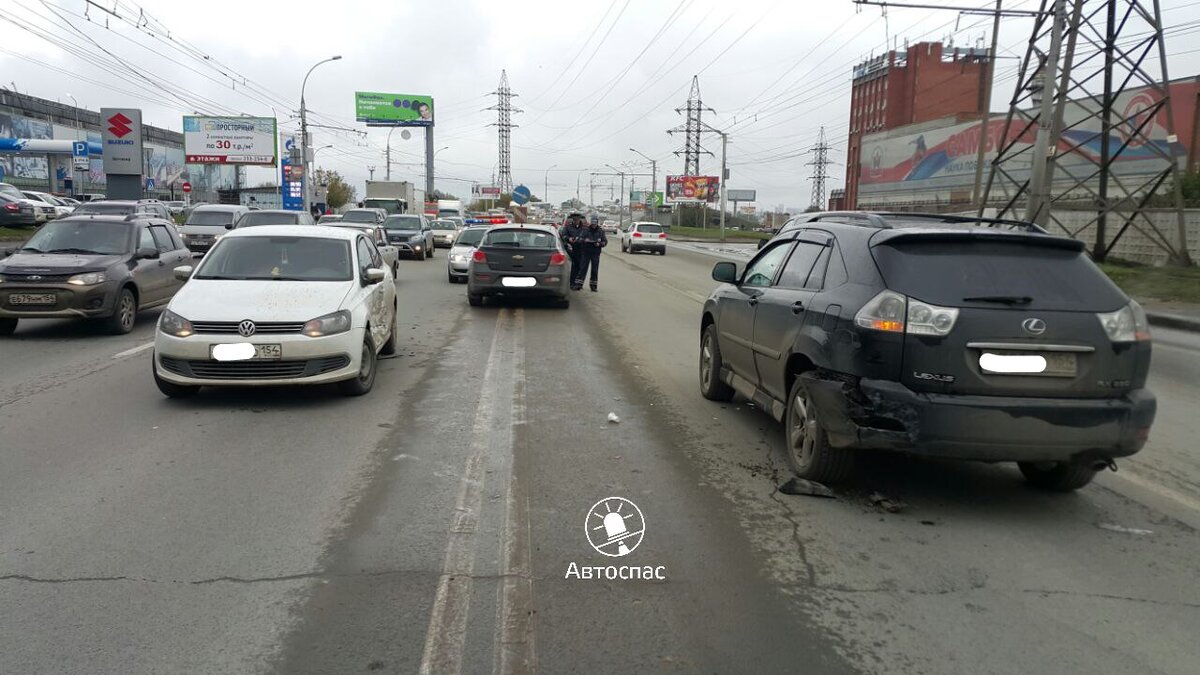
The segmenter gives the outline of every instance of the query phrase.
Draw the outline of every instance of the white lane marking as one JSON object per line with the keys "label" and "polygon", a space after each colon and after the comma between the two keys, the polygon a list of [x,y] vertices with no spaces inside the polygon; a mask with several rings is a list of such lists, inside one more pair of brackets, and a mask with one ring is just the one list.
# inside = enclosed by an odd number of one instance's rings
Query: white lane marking
{"label": "white lane marking", "polygon": [[[499,586],[494,644],[493,674],[510,675],[536,672],[532,589],[531,536],[528,512],[528,494],[516,471],[517,453],[528,449],[516,447],[515,434],[510,439],[512,454],[506,495],[504,528],[501,536],[502,578]],[[526,425],[526,350],[524,336],[524,310],[519,308],[516,312],[514,347],[512,421],[514,429]]]}
{"label": "white lane marking", "polygon": [[[461,673],[466,630],[469,616],[474,561],[475,537],[483,498],[485,456],[498,435],[495,430],[502,428],[496,391],[501,352],[500,348],[510,310],[503,309],[498,316],[482,384],[480,397],[471,435],[471,452],[464,467],[448,537],[443,571],[439,579],[419,672],[423,674],[454,674]],[[511,432],[508,445],[511,449]]]}
{"label": "white lane marking", "polygon": [[121,359],[141,352],[151,348],[155,345],[152,339],[151,341],[123,351],[112,356],[112,359]]}

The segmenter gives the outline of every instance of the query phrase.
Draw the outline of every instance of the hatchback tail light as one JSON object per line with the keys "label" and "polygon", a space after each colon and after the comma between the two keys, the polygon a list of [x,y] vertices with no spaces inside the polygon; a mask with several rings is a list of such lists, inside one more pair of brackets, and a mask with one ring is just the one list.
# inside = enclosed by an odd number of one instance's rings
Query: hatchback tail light
{"label": "hatchback tail light", "polygon": [[15,203],[7,203],[4,207],[6,211],[17,212],[20,210],[20,206]]}
{"label": "hatchback tail light", "polygon": [[559,252],[552,253],[549,263],[551,265],[563,265],[566,261],[566,257],[563,253]]}
{"label": "hatchback tail light", "polygon": [[634,232],[632,235],[633,237],[640,238],[643,236],[642,233],[638,232]]}
{"label": "hatchback tail light", "polygon": [[479,263],[486,263],[487,259],[486,254],[481,250],[476,249],[472,256],[472,261]]}
{"label": "hatchback tail light", "polygon": [[660,233],[659,236],[660,239],[665,239],[667,238],[667,234],[665,233]]}

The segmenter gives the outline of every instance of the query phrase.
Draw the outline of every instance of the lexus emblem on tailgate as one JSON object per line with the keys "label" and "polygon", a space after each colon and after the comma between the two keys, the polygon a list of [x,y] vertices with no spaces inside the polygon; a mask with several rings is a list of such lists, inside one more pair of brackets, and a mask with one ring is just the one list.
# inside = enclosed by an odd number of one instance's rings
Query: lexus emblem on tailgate
{"label": "lexus emblem on tailgate", "polygon": [[250,337],[255,333],[256,327],[253,321],[249,320],[243,320],[238,325],[238,333],[244,337]]}
{"label": "lexus emblem on tailgate", "polygon": [[1042,319],[1036,318],[1028,318],[1023,321],[1021,325],[1026,332],[1032,335],[1040,335],[1044,333],[1046,329],[1046,324]]}

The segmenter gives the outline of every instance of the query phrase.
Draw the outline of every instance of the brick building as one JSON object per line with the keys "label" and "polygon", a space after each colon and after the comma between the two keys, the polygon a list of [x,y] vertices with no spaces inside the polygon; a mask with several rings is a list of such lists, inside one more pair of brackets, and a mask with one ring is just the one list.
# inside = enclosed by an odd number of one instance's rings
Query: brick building
{"label": "brick building", "polygon": [[946,55],[940,42],[923,42],[910,46],[903,52],[892,51],[864,62],[854,67],[846,166],[845,207],[857,208],[862,142],[863,135],[915,123],[953,116],[963,119],[978,119],[982,105],[982,86],[989,76],[987,72],[987,50],[973,49],[955,49]]}

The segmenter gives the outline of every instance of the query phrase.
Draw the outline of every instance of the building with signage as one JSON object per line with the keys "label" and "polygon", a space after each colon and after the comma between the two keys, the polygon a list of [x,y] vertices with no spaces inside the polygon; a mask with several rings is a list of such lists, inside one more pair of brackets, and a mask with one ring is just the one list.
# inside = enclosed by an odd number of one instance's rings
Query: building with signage
{"label": "building with signage", "polygon": [[850,112],[846,167],[845,204],[848,209],[858,207],[858,182],[862,161],[862,140],[864,136],[911,124],[952,117],[958,120],[978,119],[982,106],[983,85],[986,81],[989,59],[987,49],[951,49],[948,53],[940,42],[921,42],[907,47],[903,52],[891,51],[863,62],[854,68]]}
{"label": "building with signage", "polygon": [[[77,107],[0,88],[0,180],[22,188],[62,194],[79,193],[105,193],[107,180],[103,165],[100,111]],[[182,132],[144,124],[143,129],[143,174],[154,186],[146,190],[146,195],[166,200],[183,198],[181,187],[184,182],[192,183],[192,200],[217,201],[218,190],[238,189],[238,172],[234,166],[203,166],[185,164]],[[71,146],[81,142],[86,143],[88,152],[86,158],[80,157],[79,171],[75,169]]]}
{"label": "building with signage", "polygon": [[[980,119],[965,121],[954,115],[862,135],[861,140],[861,160],[855,181],[858,208],[878,210],[962,211],[970,209],[981,133],[986,133],[983,178],[986,182],[989,168],[1004,135],[1005,113],[992,114],[984,131]],[[1169,85],[1170,106],[1175,126],[1175,137],[1168,135],[1166,107],[1149,120],[1138,112],[1151,107],[1159,97],[1148,87],[1127,90],[1116,98],[1114,107],[1123,119],[1138,119],[1151,143],[1127,148],[1112,164],[1108,175],[1134,188],[1163,170],[1162,156],[1152,150],[1151,144],[1181,160],[1181,165],[1195,169],[1200,163],[1200,76],[1171,81]],[[1087,111],[1096,108],[1094,101],[1069,101],[1064,108],[1064,131],[1059,142],[1060,156],[1054,178],[1056,188],[1087,202],[1100,181],[1093,162],[1101,156],[1102,135],[1097,120],[1087,120]],[[1022,126],[1018,123],[1011,128],[1006,144],[1033,145],[1036,128],[1016,137]],[[1131,138],[1123,125],[1115,125],[1109,147],[1119,147]],[[1030,174],[1030,167],[1009,163],[1006,169],[1018,180]],[[999,205],[1005,195],[992,194],[992,206]]]}

